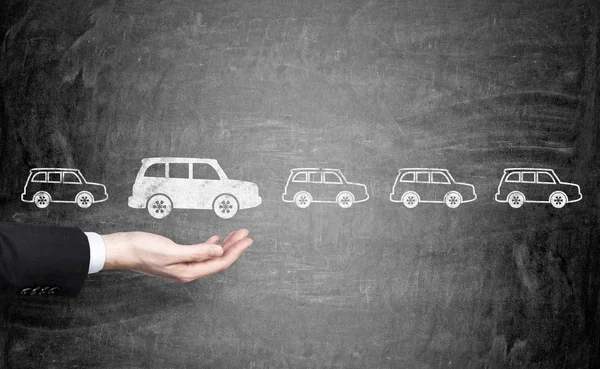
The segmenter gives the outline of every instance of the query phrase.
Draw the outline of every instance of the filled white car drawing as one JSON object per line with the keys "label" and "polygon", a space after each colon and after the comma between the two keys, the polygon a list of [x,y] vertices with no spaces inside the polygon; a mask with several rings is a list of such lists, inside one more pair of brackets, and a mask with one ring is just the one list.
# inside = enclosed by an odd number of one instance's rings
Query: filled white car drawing
{"label": "filled white car drawing", "polygon": [[144,158],[132,189],[132,195],[128,199],[128,207],[141,209],[146,208],[150,215],[157,219],[165,218],[174,209],[212,209],[219,218],[228,219],[234,217],[238,210],[250,208],[260,205],[262,201],[256,183],[229,179],[223,170],[215,159],[163,157]]}

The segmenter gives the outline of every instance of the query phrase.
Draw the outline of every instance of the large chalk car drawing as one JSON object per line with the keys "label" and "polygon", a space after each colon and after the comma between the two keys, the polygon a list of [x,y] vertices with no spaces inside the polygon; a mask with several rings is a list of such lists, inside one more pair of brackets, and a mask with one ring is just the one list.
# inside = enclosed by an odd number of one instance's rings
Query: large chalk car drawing
{"label": "large chalk car drawing", "polygon": [[506,168],[495,196],[495,201],[503,203],[507,203],[514,208],[519,208],[525,203],[549,203],[556,208],[563,208],[565,204],[580,201],[582,198],[579,185],[561,181],[552,169],[530,168]]}
{"label": "large chalk car drawing", "polygon": [[132,189],[132,195],[128,199],[128,205],[132,208],[146,208],[151,216],[158,219],[164,218],[174,209],[212,209],[219,218],[230,219],[240,210],[259,206],[262,202],[256,183],[229,179],[216,160],[211,159],[158,157],[142,159],[142,164]]}
{"label": "large chalk car drawing", "polygon": [[299,208],[306,208],[312,203],[336,203],[343,208],[348,208],[355,203],[363,202],[369,199],[369,196],[366,185],[352,182],[348,182],[340,170],[336,169],[306,168],[295,168],[292,169],[282,196],[282,200],[286,202],[294,202]]}
{"label": "large chalk car drawing", "polygon": [[414,208],[420,203],[444,203],[450,208],[457,208],[460,204],[475,201],[477,197],[473,184],[461,183],[455,181],[447,169],[419,168],[404,168],[398,170],[398,174],[392,187],[392,191],[390,195],[390,201],[395,202],[402,203],[408,208]]}
{"label": "large chalk car drawing", "polygon": [[88,182],[78,169],[60,168],[36,168],[30,170],[21,198],[23,202],[33,203],[39,208],[46,208],[52,203],[75,203],[82,208],[88,208],[94,203],[102,202],[108,199],[106,188],[103,184]]}

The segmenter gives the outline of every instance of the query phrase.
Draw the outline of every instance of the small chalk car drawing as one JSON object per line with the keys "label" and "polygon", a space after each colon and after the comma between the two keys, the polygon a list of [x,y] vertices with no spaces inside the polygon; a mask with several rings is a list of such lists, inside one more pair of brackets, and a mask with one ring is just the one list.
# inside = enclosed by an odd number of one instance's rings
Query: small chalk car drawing
{"label": "small chalk car drawing", "polygon": [[495,196],[495,201],[503,203],[507,203],[513,208],[519,208],[525,203],[549,203],[556,208],[563,208],[565,204],[580,201],[582,197],[579,185],[560,181],[553,169],[531,168],[506,168]]}
{"label": "small chalk car drawing", "polygon": [[259,206],[262,202],[256,183],[229,179],[216,160],[212,159],[161,157],[142,159],[142,163],[132,189],[132,195],[128,199],[128,206],[132,208],[146,208],[150,215],[157,219],[162,219],[169,215],[172,209],[212,209],[219,218],[230,219],[240,210]]}
{"label": "small chalk car drawing", "polygon": [[366,185],[358,183],[348,182],[339,169],[303,168],[293,168],[291,172],[286,184],[282,199],[285,202],[293,202],[300,208],[306,208],[312,203],[336,203],[343,208],[349,208],[355,203],[363,202],[369,199],[369,196]]}
{"label": "small chalk car drawing", "polygon": [[390,201],[403,203],[408,208],[414,208],[420,203],[444,203],[450,208],[457,208],[460,204],[475,201],[477,197],[474,186],[470,184],[456,182],[448,170],[444,169],[424,168],[403,168],[398,170],[398,174],[392,187],[392,191],[390,195]]}
{"label": "small chalk car drawing", "polygon": [[22,202],[33,203],[39,208],[45,208],[49,206],[51,202],[58,203],[75,203],[81,208],[88,208],[94,203],[104,202],[108,199],[106,188],[103,184],[88,182],[78,169],[60,168],[36,168],[30,170],[21,198]]}

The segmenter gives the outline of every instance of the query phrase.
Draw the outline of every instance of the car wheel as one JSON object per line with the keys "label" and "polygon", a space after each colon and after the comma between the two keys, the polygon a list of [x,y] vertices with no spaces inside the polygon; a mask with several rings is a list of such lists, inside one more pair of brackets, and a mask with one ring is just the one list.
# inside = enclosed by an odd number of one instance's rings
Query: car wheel
{"label": "car wheel", "polygon": [[216,198],[213,204],[213,209],[216,215],[223,219],[231,219],[238,212],[239,206],[237,199],[233,196],[228,194],[222,194]]}
{"label": "car wheel", "polygon": [[303,208],[303,209],[308,207],[312,201],[312,197],[311,196],[308,192],[302,191],[297,193],[294,197],[294,201],[299,208]]}
{"label": "car wheel", "polygon": [[563,208],[568,201],[567,195],[562,192],[558,191],[553,193],[552,193],[549,200],[553,207],[558,208]]}
{"label": "car wheel", "polygon": [[151,216],[157,219],[162,219],[168,216],[172,209],[172,202],[168,196],[160,194],[152,196],[149,200],[147,204],[147,210]]}
{"label": "car wheel", "polygon": [[42,191],[37,193],[33,196],[33,201],[37,207],[41,209],[46,208],[48,207],[51,201],[51,197],[50,196],[47,192]]}
{"label": "car wheel", "polygon": [[417,206],[419,202],[419,198],[418,194],[412,191],[407,191],[409,192],[404,193],[402,197],[402,202],[406,207],[411,209],[416,207]]}
{"label": "car wheel", "polygon": [[520,208],[525,202],[525,196],[520,192],[515,191],[510,193],[507,198],[507,201],[512,208]]}
{"label": "car wheel", "polygon": [[338,195],[336,199],[337,204],[341,207],[344,208],[348,208],[352,206],[354,202],[354,195],[348,191],[343,191],[338,194]]}
{"label": "car wheel", "polygon": [[447,193],[444,199],[445,204],[450,208],[454,209],[455,208],[459,207],[459,206],[462,202],[462,197],[459,192],[454,191],[450,191],[452,192]]}
{"label": "car wheel", "polygon": [[86,191],[81,191],[83,192],[78,193],[75,199],[75,201],[80,208],[89,208],[92,204],[94,200],[93,195],[90,193]]}

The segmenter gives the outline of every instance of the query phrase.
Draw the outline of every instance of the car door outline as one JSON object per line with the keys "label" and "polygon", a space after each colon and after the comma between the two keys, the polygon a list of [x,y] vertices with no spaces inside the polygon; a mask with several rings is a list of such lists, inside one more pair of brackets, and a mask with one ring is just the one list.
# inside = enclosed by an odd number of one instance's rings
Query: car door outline
{"label": "car door outline", "polygon": [[[188,163],[167,162],[165,169],[165,182],[162,187],[171,200],[174,208],[189,209],[193,208],[195,198],[193,189],[190,182],[190,167]],[[187,177],[178,177],[172,176],[172,164],[179,165],[187,165]]]}
{"label": "car door outline", "polygon": [[[521,172],[519,171],[513,171],[515,172],[510,172],[506,174],[506,178],[504,179],[504,183],[506,184],[509,189],[508,193],[511,193],[517,191],[523,193],[522,191],[521,184]],[[516,179],[510,179],[511,176],[515,176],[516,174]]]}
{"label": "car door outline", "polygon": [[[561,181],[557,178],[556,178],[551,174],[555,174],[553,172],[541,171],[536,171],[535,178],[536,184],[538,189],[537,193],[540,193],[539,200],[535,201],[543,202],[548,201],[545,199],[549,199],[551,195],[555,190],[555,185]],[[540,175],[544,175],[550,178],[553,182],[548,182],[540,181]],[[543,189],[543,191],[538,190]]]}
{"label": "car door outline", "polygon": [[[150,182],[152,185],[147,190],[145,202],[149,202],[152,196],[158,194],[162,194],[168,197],[173,203],[173,195],[168,190],[167,163],[161,162],[157,162],[149,165],[145,168],[144,172],[141,176],[145,182]],[[158,174],[149,174],[154,168],[162,168],[162,173],[160,173],[160,169]]]}
{"label": "car door outline", "polygon": [[[519,191],[525,195],[526,201],[537,202],[548,199],[543,197],[536,182],[537,178],[536,171],[527,170],[520,172],[520,176]],[[532,181],[527,178],[526,182],[526,176],[532,176]]]}
{"label": "car door outline", "polygon": [[[431,202],[435,199],[432,197],[430,185],[431,175],[430,171],[416,170],[415,173],[414,191],[417,193],[421,202]],[[427,177],[427,182],[419,180],[419,175],[424,173]]]}
{"label": "car door outline", "polygon": [[[535,179],[537,184],[538,188],[543,188],[545,191],[538,191],[544,193],[539,197],[548,199],[556,189],[555,184],[560,183],[560,179],[557,178],[553,172],[541,171],[537,171]],[[540,181],[540,175],[546,176],[552,180],[552,182]]]}
{"label": "car door outline", "polygon": [[[452,182],[444,172],[436,170],[432,170],[430,174],[430,191],[433,196],[431,201],[440,202],[444,202],[447,193],[449,188],[449,186]],[[438,174],[445,178],[446,182],[434,182],[433,178],[434,174]]]}
{"label": "car door outline", "polygon": [[[62,184],[62,189],[64,200],[74,200],[81,190],[81,186],[83,182],[81,178],[75,172],[71,171],[63,171],[61,180]],[[78,181],[77,183],[71,182],[67,182],[68,176],[66,175],[73,175]]]}
{"label": "car door outline", "polygon": [[[50,190],[48,186],[48,171],[39,171],[32,174],[31,180],[26,183],[24,190],[24,194],[28,192],[35,194],[41,191],[43,192],[47,192]],[[51,199],[53,194],[49,194]],[[29,192],[27,187],[29,184]],[[41,174],[42,179],[39,179]]]}
{"label": "car door outline", "polygon": [[[415,186],[416,174],[414,170],[404,170],[399,172],[393,185],[392,191],[397,192],[398,198],[397,202],[403,201],[404,195],[408,192],[414,192]],[[392,198],[393,192],[390,196],[390,200]]]}
{"label": "car door outline", "polygon": [[[308,170],[307,173],[307,187],[311,196],[313,201],[318,202],[322,202],[327,200],[323,198],[323,191],[322,187],[323,183],[323,172],[319,170]],[[319,181],[313,180],[313,175],[318,175],[320,180]]]}
{"label": "car door outline", "polygon": [[[215,167],[208,163],[190,163],[190,174],[191,178],[190,180],[191,184],[190,188],[193,192],[192,196],[194,200],[196,208],[201,209],[211,209],[213,205],[213,202],[217,196],[224,193],[228,193],[227,189],[223,187],[223,181],[228,180],[221,175],[221,174]],[[196,178],[196,174],[195,166],[199,167],[200,165],[212,169],[218,179],[204,178]]]}
{"label": "car door outline", "polygon": [[[65,196],[64,191],[61,190],[62,182],[62,171],[48,171],[47,180],[47,190],[50,194],[52,201],[60,202],[69,201],[75,199],[70,199]],[[52,174],[58,174],[58,180],[50,180]]]}
{"label": "car door outline", "polygon": [[[324,201],[336,201],[338,194],[342,191],[342,187],[345,181],[334,171],[324,170],[322,173],[322,191],[321,195]],[[335,176],[339,182],[327,182],[325,177],[329,174]]]}
{"label": "car door outline", "polygon": [[[501,181],[501,185],[503,182],[508,189],[507,193],[511,193],[516,191],[520,191],[521,174],[522,173],[514,171],[516,172],[511,172],[505,173],[505,178]],[[512,179],[510,178],[513,177]]]}
{"label": "car door outline", "polygon": [[[416,174],[414,170],[410,171],[403,171],[398,174],[398,178],[396,182],[400,189],[399,194],[402,198],[406,192],[414,190],[415,183],[416,179]],[[411,175],[413,179],[406,179],[410,177]]]}

